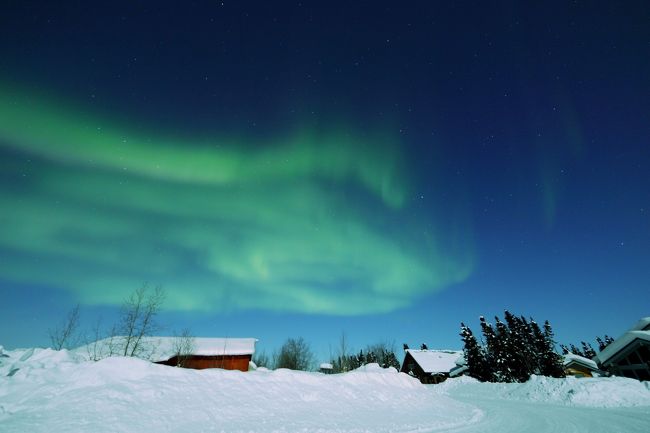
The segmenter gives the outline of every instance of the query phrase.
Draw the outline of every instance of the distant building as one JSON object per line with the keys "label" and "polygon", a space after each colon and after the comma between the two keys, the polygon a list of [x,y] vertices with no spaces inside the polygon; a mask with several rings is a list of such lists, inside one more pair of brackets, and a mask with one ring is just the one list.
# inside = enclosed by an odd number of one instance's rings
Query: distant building
{"label": "distant building", "polygon": [[321,363],[319,367],[319,371],[322,373],[327,374],[331,374],[334,372],[333,367],[334,366],[330,363]]}
{"label": "distant building", "polygon": [[598,371],[598,366],[594,360],[578,355],[569,353],[563,356],[563,365],[564,371],[567,376],[582,377],[593,377],[594,373]]}
{"label": "distant building", "polygon": [[620,337],[615,340],[597,354],[598,361],[602,368],[614,375],[637,379],[639,380],[650,381],[650,317],[645,317],[637,322],[630,330]]}
{"label": "distant building", "polygon": [[458,359],[463,356],[463,351],[435,350],[425,350],[405,349],[405,357],[400,371],[416,377],[424,384],[435,384],[443,382],[450,377],[450,371],[456,367]]}
{"label": "distant building", "polygon": [[[186,348],[181,348],[181,337],[143,337],[140,343],[142,348],[137,357],[159,364],[196,369],[218,368],[232,370],[248,371],[254,352],[257,339],[253,338],[192,338]],[[99,359],[111,356],[118,356],[123,353],[124,337],[112,337],[75,349],[76,354],[86,355],[91,359]]]}

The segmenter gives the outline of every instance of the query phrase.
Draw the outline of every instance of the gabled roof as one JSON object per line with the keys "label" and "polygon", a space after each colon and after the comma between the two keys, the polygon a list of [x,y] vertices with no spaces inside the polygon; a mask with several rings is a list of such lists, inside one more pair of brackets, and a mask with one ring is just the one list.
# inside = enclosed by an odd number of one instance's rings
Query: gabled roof
{"label": "gabled roof", "polygon": [[604,350],[597,354],[600,363],[604,365],[608,363],[609,360],[634,341],[639,340],[650,341],[650,331],[646,330],[632,330],[610,343]]}
{"label": "gabled roof", "polygon": [[406,353],[411,355],[414,360],[422,369],[426,373],[449,373],[453,368],[457,366],[456,362],[458,358],[463,356],[463,351],[433,350],[423,350],[407,349]]}
{"label": "gabled roof", "polygon": [[[192,339],[192,350],[190,354],[200,356],[219,356],[252,355],[255,350],[255,344],[258,340],[254,338],[205,338],[197,337]],[[165,361],[177,355],[177,350],[179,337],[143,337],[140,343],[144,349],[142,355],[143,358],[156,362]],[[111,343],[119,345],[124,339],[124,337],[114,337],[97,341],[97,352],[100,357],[105,357],[109,355]],[[81,355],[86,355],[93,352],[95,343],[92,343],[74,350]]]}
{"label": "gabled roof", "polygon": [[569,353],[563,356],[563,365],[566,367],[573,363],[579,364],[592,370],[598,370],[597,363],[590,359],[576,354]]}

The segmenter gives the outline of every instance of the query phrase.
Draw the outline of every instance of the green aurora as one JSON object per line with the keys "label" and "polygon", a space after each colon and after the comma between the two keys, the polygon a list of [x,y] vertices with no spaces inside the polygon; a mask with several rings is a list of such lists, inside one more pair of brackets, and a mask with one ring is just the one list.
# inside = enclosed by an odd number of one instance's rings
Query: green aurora
{"label": "green aurora", "polygon": [[0,140],[3,180],[1,188],[0,275],[4,280],[63,288],[82,304],[119,304],[132,289],[146,281],[167,288],[169,309],[212,311],[252,309],[346,315],[381,313],[409,306],[421,297],[467,279],[473,268],[473,252],[468,224],[453,227],[412,215],[410,225],[396,227],[393,222],[414,214],[409,203],[415,179],[406,172],[406,158],[395,139],[381,133],[371,137],[342,127],[326,131],[301,127],[297,133],[267,140],[224,137],[173,137],[163,133],[152,133],[87,113],[56,100],[20,91],[0,84]]}

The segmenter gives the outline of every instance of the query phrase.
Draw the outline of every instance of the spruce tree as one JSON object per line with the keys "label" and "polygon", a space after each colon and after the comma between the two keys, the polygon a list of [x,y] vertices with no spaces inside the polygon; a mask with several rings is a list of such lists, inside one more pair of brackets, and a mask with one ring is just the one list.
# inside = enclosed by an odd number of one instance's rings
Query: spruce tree
{"label": "spruce tree", "polygon": [[570,344],[569,349],[569,353],[576,354],[574,355],[584,356],[584,354],[582,350],[573,344]]}
{"label": "spruce tree", "polygon": [[464,345],[464,356],[468,370],[468,375],[477,379],[482,382],[493,381],[491,369],[487,361],[484,350],[478,343],[470,328],[469,328],[463,323],[461,323],[461,335]]}
{"label": "spruce tree", "polygon": [[554,335],[550,324],[547,319],[544,324],[544,342],[545,350],[542,355],[542,374],[546,376],[557,377],[565,377],[562,361],[563,361],[562,356],[556,353],[555,346]]}
{"label": "spruce tree", "polygon": [[496,341],[497,343],[495,349],[495,369],[501,381],[506,382],[512,382],[517,381],[516,369],[518,369],[517,360],[514,354],[511,342],[511,338],[509,330],[505,324],[495,315]]}
{"label": "spruce tree", "polygon": [[536,350],[534,334],[531,324],[527,320],[524,316],[520,316],[520,321],[523,327],[523,330],[526,348],[526,360],[527,370],[529,374],[540,374],[541,370],[539,356]]}
{"label": "spruce tree", "polygon": [[513,315],[506,309],[504,315],[508,329],[508,351],[509,357],[508,362],[513,378],[518,382],[525,382],[530,376],[529,358],[530,358],[524,325],[520,318]]}
{"label": "spruce tree", "polygon": [[590,344],[583,341],[581,343],[583,350],[582,349],[583,355],[583,356],[590,359],[596,356],[596,352]]}
{"label": "spruce tree", "polygon": [[535,357],[537,361],[538,365],[538,372],[535,374],[545,375],[546,367],[546,360],[547,346],[545,337],[543,332],[537,323],[531,317],[530,324],[533,336],[534,343]]}

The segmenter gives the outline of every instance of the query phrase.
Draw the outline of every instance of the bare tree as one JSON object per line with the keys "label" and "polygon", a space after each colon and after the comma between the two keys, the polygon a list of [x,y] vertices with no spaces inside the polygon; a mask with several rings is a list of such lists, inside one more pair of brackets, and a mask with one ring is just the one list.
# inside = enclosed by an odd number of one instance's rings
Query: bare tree
{"label": "bare tree", "polygon": [[103,355],[102,350],[102,346],[100,343],[102,333],[101,330],[101,325],[102,319],[100,315],[97,319],[91,330],[91,342],[87,336],[85,339],[86,347],[88,358],[89,360],[96,361],[102,359]]}
{"label": "bare tree", "polygon": [[195,339],[190,333],[189,329],[185,328],[180,335],[175,336],[173,343],[173,348],[177,361],[177,367],[186,367],[189,359],[195,350]]}
{"label": "bare tree", "polygon": [[123,339],[123,356],[138,356],[146,349],[143,345],[143,337],[149,336],[157,330],[158,326],[155,320],[161,308],[165,298],[165,294],[162,288],[158,285],[153,291],[149,291],[148,286],[145,284],[133,292],[128,299],[124,302],[120,319],[117,328],[122,335]]}
{"label": "bare tree", "polygon": [[309,346],[302,337],[296,339],[290,338],[285,342],[281,348],[277,358],[276,368],[286,368],[296,370],[308,370],[312,368],[314,361],[314,356]]}
{"label": "bare tree", "polygon": [[78,303],[76,306],[69,311],[66,317],[59,326],[49,329],[49,335],[52,346],[55,350],[60,350],[63,348],[69,349],[78,343],[78,339],[77,330],[79,325],[80,307]]}

